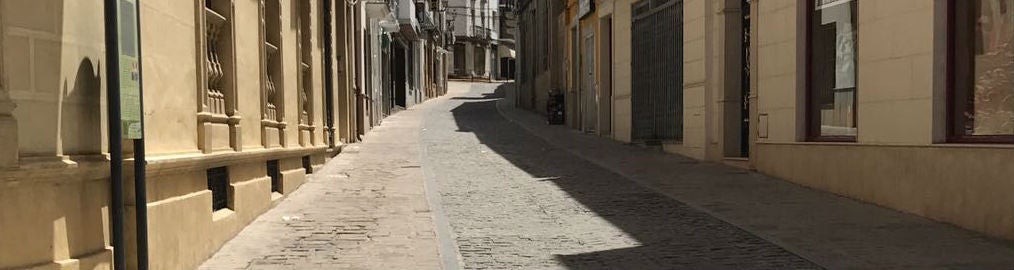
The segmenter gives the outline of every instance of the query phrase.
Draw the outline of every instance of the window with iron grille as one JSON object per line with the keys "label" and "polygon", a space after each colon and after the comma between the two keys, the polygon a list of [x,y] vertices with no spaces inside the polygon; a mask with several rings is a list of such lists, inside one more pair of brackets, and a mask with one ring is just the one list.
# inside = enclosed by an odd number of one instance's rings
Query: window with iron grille
{"label": "window with iron grille", "polygon": [[302,158],[302,165],[304,169],[306,174],[310,174],[313,173],[313,169],[312,167],[311,160],[310,156],[305,156],[303,157]]}
{"label": "window with iron grille", "polygon": [[271,190],[274,192],[282,193],[281,184],[281,179],[282,179],[279,166],[279,160],[271,160],[266,162],[267,173],[271,180]]}
{"label": "window with iron grille", "polygon": [[229,179],[227,167],[218,167],[207,170],[207,176],[208,188],[212,193],[212,205],[213,211],[216,211],[229,208],[229,193],[228,189],[229,185]]}

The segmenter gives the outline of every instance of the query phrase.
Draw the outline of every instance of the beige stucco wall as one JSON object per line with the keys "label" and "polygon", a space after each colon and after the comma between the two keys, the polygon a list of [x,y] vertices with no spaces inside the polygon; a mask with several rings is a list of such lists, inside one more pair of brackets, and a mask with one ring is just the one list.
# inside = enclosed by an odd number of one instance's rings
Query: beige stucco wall
{"label": "beige stucco wall", "polygon": [[39,1],[5,1],[0,4],[2,23],[5,86],[10,96],[18,105],[13,111],[14,118],[18,119],[18,145],[23,162],[57,162],[58,156],[100,153],[103,140],[101,125],[103,112],[97,108],[101,102],[103,81],[100,77],[105,68],[102,17],[102,6],[96,1],[71,1],[43,0]]}
{"label": "beige stucco wall", "polygon": [[706,12],[711,5],[711,1],[703,0],[685,0],[683,8],[683,110],[683,127],[684,137],[682,142],[662,145],[665,151],[700,159],[704,159],[707,143],[708,131],[707,120],[710,115],[706,115],[708,99],[712,96],[708,92],[711,87],[707,75],[710,62],[708,58],[709,46],[711,45],[710,36],[714,34],[709,29],[711,12]]}
{"label": "beige stucco wall", "polygon": [[145,106],[145,135],[147,139],[146,150],[152,154],[192,153],[198,152],[196,111],[198,113],[197,58],[195,4],[191,1],[141,1],[141,44],[144,57],[142,62]]}
{"label": "beige stucco wall", "polygon": [[858,19],[859,31],[857,72],[858,80],[858,138],[861,143],[892,144],[928,144],[933,142],[934,114],[933,110],[934,8],[934,0],[911,0],[907,1],[889,1],[875,4],[859,2]]}
{"label": "beige stucco wall", "polygon": [[858,143],[803,143],[803,99],[798,58],[802,49],[797,44],[797,1],[758,1],[755,21],[758,62],[756,66],[759,125],[756,130],[760,137],[752,158],[757,170],[793,182],[960,226],[998,237],[1014,239],[1014,198],[1007,191],[1014,189],[1014,166],[1014,145],[967,145],[945,144],[937,137],[945,123],[937,112],[942,111],[944,94],[935,92],[934,63],[943,51],[935,48],[935,23],[936,1],[930,0],[906,1],[860,1],[858,5]]}
{"label": "beige stucco wall", "polygon": [[[287,148],[264,149],[261,142],[260,28],[258,0],[234,0],[237,109],[240,120],[241,151],[224,150],[208,154],[200,152],[197,115],[204,86],[198,84],[198,66],[203,64],[203,48],[198,48],[198,15],[203,13],[196,1],[154,0],[141,2],[141,35],[146,129],[149,242],[151,269],[193,269],[259,215],[307,181],[301,158],[310,156],[312,168],[319,169],[330,155],[325,147],[324,135],[322,77],[319,1],[310,1],[312,46],[303,52],[311,55],[313,132],[305,131],[303,137],[313,141],[300,145],[297,70],[299,63],[294,9],[296,1],[282,1],[284,92]],[[39,267],[43,269],[109,269],[112,260],[109,239],[109,166],[106,148],[103,22],[101,1],[37,0],[39,1],[0,1],[0,26],[3,48],[0,105],[8,98],[16,107],[10,115],[0,111],[1,128],[16,120],[16,137],[0,135],[0,153],[19,158],[0,164],[0,203],[6,207],[0,215],[0,270]],[[230,210],[211,211],[211,194],[207,186],[206,169],[227,166],[230,177]],[[133,184],[131,168],[127,165],[125,189],[128,269],[134,267]],[[283,192],[272,194],[265,161],[280,160]],[[354,93],[336,94],[335,100],[349,100]],[[353,113],[347,108],[335,107],[336,112]]]}
{"label": "beige stucco wall", "polygon": [[5,115],[9,107],[0,112],[2,133],[17,136],[0,136],[0,152],[17,158],[0,165],[0,194],[0,204],[4,205],[0,217],[0,269],[36,266],[45,269],[108,269],[112,253],[106,247],[108,189],[108,164],[100,154],[104,149],[103,109],[104,96],[102,75],[105,69],[102,21],[102,6],[96,1],[69,1],[44,0],[40,1],[0,1],[0,32],[2,44],[2,82],[0,86],[0,101],[8,97],[15,106],[9,115]]}
{"label": "beige stucco wall", "polygon": [[796,17],[796,1],[757,1],[753,7],[758,10],[758,16],[754,18],[753,25],[757,30],[753,42],[757,48],[755,68],[753,75],[757,81],[757,101],[755,105],[758,109],[757,131],[759,135],[758,142],[795,141],[801,137],[797,128],[797,117],[796,106],[800,101],[797,97],[796,80],[797,74],[796,70],[797,52],[796,35],[797,22]]}
{"label": "beige stucco wall", "polygon": [[631,142],[631,112],[631,88],[632,82],[631,77],[631,35],[630,31],[631,27],[631,1],[612,1],[611,11],[613,26],[613,85],[612,89],[613,93],[613,118],[612,122],[613,138],[620,141],[627,142]]}
{"label": "beige stucco wall", "polygon": [[0,202],[4,207],[0,214],[0,254],[0,269],[18,269],[23,267],[36,266],[42,269],[111,269],[112,250],[105,248],[108,244],[108,201],[109,195],[108,162],[81,162],[78,167],[67,169],[52,169],[42,172],[35,170],[9,170],[0,172]]}

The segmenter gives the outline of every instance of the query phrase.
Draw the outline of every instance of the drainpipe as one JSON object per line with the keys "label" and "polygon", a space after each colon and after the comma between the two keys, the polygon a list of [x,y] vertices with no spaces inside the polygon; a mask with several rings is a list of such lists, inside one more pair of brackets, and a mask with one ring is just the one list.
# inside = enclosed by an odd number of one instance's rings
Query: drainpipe
{"label": "drainpipe", "polygon": [[144,118],[143,69],[142,65],[143,61],[143,57],[140,34],[141,24],[141,16],[140,0],[135,3],[135,30],[138,32],[136,37],[138,62],[138,87],[140,119],[140,130],[141,134],[140,138],[133,140],[134,156],[133,167],[134,165],[134,181],[136,242],[137,270],[147,270],[149,265],[148,242],[148,228],[146,188],[146,160],[144,132]]}
{"label": "drainpipe", "polygon": [[118,0],[104,0],[106,63],[107,95],[108,125],[108,149],[110,157],[111,207],[111,213],[113,257],[113,270],[125,270],[125,257],[123,189],[122,168],[123,163],[122,148],[119,79],[118,69],[119,65],[118,22],[117,14]]}

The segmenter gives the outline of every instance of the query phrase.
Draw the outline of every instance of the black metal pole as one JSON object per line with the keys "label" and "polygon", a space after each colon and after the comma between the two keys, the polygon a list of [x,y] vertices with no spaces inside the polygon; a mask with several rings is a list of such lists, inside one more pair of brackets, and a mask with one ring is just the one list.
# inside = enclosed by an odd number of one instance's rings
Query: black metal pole
{"label": "black metal pole", "polygon": [[147,270],[149,265],[148,260],[148,239],[146,185],[146,163],[144,131],[144,119],[143,70],[142,65],[143,56],[140,36],[141,16],[140,0],[135,3],[136,25],[135,29],[138,31],[137,43],[138,67],[138,82],[139,110],[140,114],[139,121],[141,135],[139,139],[133,140],[134,154],[134,179],[135,211],[137,270]]}
{"label": "black metal pole", "polygon": [[324,87],[325,115],[327,132],[329,147],[334,149],[335,145],[334,124],[333,86],[334,78],[332,72],[336,63],[332,61],[333,55],[332,22],[333,24],[332,11],[332,0],[324,0],[322,14],[323,18],[324,46],[324,56],[323,65],[325,73],[324,76]]}
{"label": "black metal pole", "polygon": [[113,256],[113,268],[117,270],[125,270],[125,255],[123,193],[122,166],[123,168],[120,99],[120,84],[118,71],[119,67],[119,57],[117,0],[104,0],[106,63],[108,126],[108,149],[110,157],[111,204],[112,244],[114,249]]}

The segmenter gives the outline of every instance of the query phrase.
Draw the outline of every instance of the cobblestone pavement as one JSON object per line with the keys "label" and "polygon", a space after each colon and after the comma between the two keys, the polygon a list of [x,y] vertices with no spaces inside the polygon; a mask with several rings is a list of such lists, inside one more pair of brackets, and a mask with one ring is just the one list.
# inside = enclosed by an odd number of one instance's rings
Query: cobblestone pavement
{"label": "cobblestone pavement", "polygon": [[1014,269],[1014,245],[979,234],[770,178],[755,173],[624,144],[557,126],[548,126],[536,115],[511,108],[502,97],[508,86],[484,83],[451,83],[451,94],[395,114],[367,136],[366,142],[348,148],[306,184],[252,223],[200,269],[713,269]]}
{"label": "cobblestone pavement", "polygon": [[[507,98],[496,103],[501,114],[536,137],[551,144],[555,151],[566,152],[623,177],[616,180],[642,186],[691,206],[695,209],[763,238],[828,269],[1014,269],[1014,243],[995,239],[949,225],[800,186],[752,172],[708,162],[700,162],[676,155],[662,153],[658,150],[633,146],[559,126],[547,126],[542,117],[512,107],[512,85],[506,85],[499,90],[506,93]],[[654,207],[650,206],[640,210],[650,212]]]}
{"label": "cobblestone pavement", "polygon": [[815,269],[820,267],[765,240],[636,183],[549,144],[497,114],[495,96],[480,94],[493,92],[494,84],[455,85],[459,87],[470,87],[473,91],[436,106],[427,117],[423,137],[426,165],[438,178],[440,195],[466,269]]}
{"label": "cobblestone pavement", "polygon": [[[363,143],[347,148],[307,182],[272,209],[259,217],[199,268],[208,270],[231,269],[442,269],[431,214],[424,191],[423,171],[420,167],[418,144],[421,114],[417,111],[407,110],[385,120],[383,126],[374,129]],[[417,108],[425,109],[426,103]]]}

